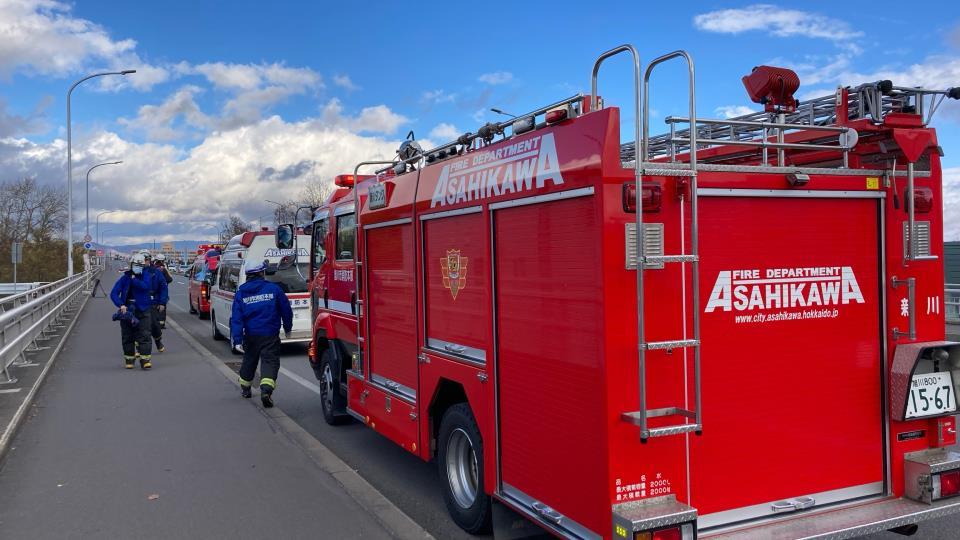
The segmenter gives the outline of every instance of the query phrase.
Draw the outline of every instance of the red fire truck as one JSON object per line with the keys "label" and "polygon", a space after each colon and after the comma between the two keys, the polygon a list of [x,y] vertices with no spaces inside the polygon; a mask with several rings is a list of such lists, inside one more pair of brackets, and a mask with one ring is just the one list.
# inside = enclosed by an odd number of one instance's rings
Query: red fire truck
{"label": "red fire truck", "polygon": [[[325,246],[313,292],[317,314],[310,361],[329,367],[324,383],[334,414],[344,411],[421,458],[437,462],[446,504],[455,522],[470,533],[487,529],[494,500],[560,537],[651,539],[724,538],[847,538],[882,530],[912,533],[920,521],[960,511],[960,455],[955,453],[960,344],[944,342],[941,151],[929,120],[943,99],[960,99],[960,91],[897,87],[889,81],[840,88],[833,94],[801,103],[793,97],[800,82],[790,70],[761,66],[742,79],[750,97],[766,110],[734,119],[710,120],[696,118],[693,61],[682,50],[656,59],[643,70],[634,47],[622,46],[602,54],[594,64],[591,95],[571,97],[427,151],[406,140],[394,162],[366,162],[357,166],[386,165],[369,178],[344,177],[331,205],[318,214],[313,253]],[[651,73],[668,60],[686,61],[690,76],[688,116],[667,118],[668,133],[653,136],[648,128]],[[636,99],[634,141],[622,145],[620,111],[597,96],[597,77],[603,60],[622,52],[633,58]],[[342,272],[343,289],[335,292],[328,272]]]}

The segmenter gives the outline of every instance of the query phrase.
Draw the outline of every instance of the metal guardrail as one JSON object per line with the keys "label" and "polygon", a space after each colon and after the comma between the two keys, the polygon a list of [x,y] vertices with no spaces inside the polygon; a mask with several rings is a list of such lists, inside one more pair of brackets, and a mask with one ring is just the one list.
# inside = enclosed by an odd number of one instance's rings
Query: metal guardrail
{"label": "metal guardrail", "polygon": [[40,350],[38,342],[49,338],[47,332],[52,328],[56,328],[59,322],[80,299],[99,270],[96,269],[38,287],[30,291],[6,298],[0,301],[3,311],[0,315],[0,365],[6,380],[0,379],[0,384],[17,381],[10,373],[11,366],[26,363],[25,351]]}
{"label": "metal guardrail", "polygon": [[960,284],[953,284],[947,283],[945,286],[944,298],[945,318],[947,323],[960,324]]}
{"label": "metal guardrail", "polygon": [[21,282],[17,283],[0,283],[0,295],[4,296],[16,294],[29,291],[45,283],[46,282]]}

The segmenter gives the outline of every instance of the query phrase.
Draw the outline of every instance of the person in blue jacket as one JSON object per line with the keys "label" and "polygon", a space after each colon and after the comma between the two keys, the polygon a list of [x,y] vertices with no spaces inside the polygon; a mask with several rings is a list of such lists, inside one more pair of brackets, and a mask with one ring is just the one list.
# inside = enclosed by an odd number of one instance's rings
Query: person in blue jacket
{"label": "person in blue jacket", "polygon": [[261,399],[264,407],[273,407],[272,394],[275,389],[280,365],[279,356],[281,343],[279,333],[282,324],[285,335],[289,336],[292,327],[293,313],[287,296],[278,285],[265,279],[267,260],[260,263],[248,262],[245,272],[248,280],[236,291],[233,303],[231,322],[231,339],[234,347],[243,351],[243,360],[239,375],[242,397],[251,398],[251,387],[259,362],[261,377],[260,381]]}
{"label": "person in blue jacket", "polygon": [[130,268],[116,282],[109,296],[122,314],[131,311],[139,321],[135,326],[129,318],[121,319],[121,338],[125,368],[132,369],[139,354],[142,369],[147,370],[152,367],[151,356],[151,319],[154,309],[154,300],[151,294],[153,287],[151,275],[144,272],[146,264],[144,257],[140,253],[132,257]]}

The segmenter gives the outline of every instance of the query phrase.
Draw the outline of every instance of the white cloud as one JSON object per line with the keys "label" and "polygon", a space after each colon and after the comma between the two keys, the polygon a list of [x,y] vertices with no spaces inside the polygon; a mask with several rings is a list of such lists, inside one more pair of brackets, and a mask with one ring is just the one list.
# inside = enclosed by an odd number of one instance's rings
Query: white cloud
{"label": "white cloud", "polygon": [[189,85],[183,87],[170,96],[161,105],[144,105],[140,107],[136,118],[132,119],[120,118],[119,123],[133,129],[144,131],[148,137],[154,140],[172,140],[184,136],[182,131],[173,127],[176,122],[181,121],[188,126],[203,129],[211,127],[213,121],[201,111],[193,98],[203,90],[196,86]]}
{"label": "white cloud", "polygon": [[395,133],[400,126],[409,122],[408,118],[394,112],[384,105],[379,105],[363,108],[357,116],[344,116],[342,103],[334,97],[323,107],[321,119],[326,125],[341,127],[355,132],[380,133],[388,135]]}
{"label": "white cloud", "polygon": [[165,68],[146,63],[135,53],[136,43],[133,39],[114,40],[105,29],[91,21],[73,16],[70,5],[55,0],[22,0],[0,2],[0,64],[0,76],[9,77],[16,71],[23,71],[29,74],[64,76],[75,74],[91,67],[115,69],[137,69],[138,73],[125,78],[109,77],[101,79],[100,87],[108,89],[127,84],[139,90],[147,90],[168,79],[169,74]]}
{"label": "white cloud", "polygon": [[[237,130],[213,132],[188,152],[169,144],[133,143],[112,132],[74,133],[74,164],[79,172],[92,164],[121,157],[124,165],[98,169],[90,183],[91,215],[104,210],[120,210],[100,220],[110,224],[109,243],[159,240],[216,238],[217,225],[233,212],[252,222],[261,216],[272,222],[272,209],[263,199],[294,199],[308,181],[332,179],[336,175],[351,171],[362,160],[392,158],[400,142],[376,136],[363,136],[350,129],[349,122],[364,122],[362,113],[335,125],[318,118],[288,123],[275,115]],[[42,145],[23,139],[0,139],[0,170],[5,171],[5,179],[34,173],[43,182],[62,185],[65,142],[59,139]],[[75,208],[82,208],[83,198],[79,179],[75,191]]]}
{"label": "white cloud", "polygon": [[943,197],[944,241],[960,241],[960,167],[946,168],[942,170],[943,188]]}
{"label": "white cloud", "polygon": [[504,84],[510,82],[513,78],[513,74],[505,71],[501,71],[497,72],[485,73],[478,77],[478,81],[493,85]]}
{"label": "white cloud", "polygon": [[487,116],[488,111],[486,108],[482,108],[475,111],[471,116],[474,121],[478,123],[482,123]]}
{"label": "white cloud", "polygon": [[717,107],[714,112],[720,117],[727,119],[742,116],[756,112],[753,108],[741,105],[729,105]]}
{"label": "white cloud", "polygon": [[748,31],[763,31],[778,37],[806,37],[840,41],[862,36],[862,32],[853,30],[846,22],[815,13],[785,8],[767,4],[757,4],[741,8],[717,10],[695,16],[693,21],[696,28],[701,30],[719,33],[737,34]]}
{"label": "white cloud", "polygon": [[434,104],[451,103],[455,101],[457,97],[457,94],[448,94],[442,89],[435,89],[437,90],[425,91],[421,97],[421,101]]}
{"label": "white cloud", "polygon": [[442,141],[450,141],[455,139],[462,134],[454,125],[447,123],[440,123],[431,130],[428,137]]}
{"label": "white cloud", "polygon": [[349,91],[355,91],[361,88],[353,82],[349,76],[345,75],[334,75],[332,79],[333,79],[334,84]]}

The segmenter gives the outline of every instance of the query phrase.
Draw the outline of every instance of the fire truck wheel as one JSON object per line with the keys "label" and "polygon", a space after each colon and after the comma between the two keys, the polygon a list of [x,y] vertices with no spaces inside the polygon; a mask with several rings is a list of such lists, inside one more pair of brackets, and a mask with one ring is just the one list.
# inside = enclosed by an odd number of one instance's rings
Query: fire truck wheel
{"label": "fire truck wheel", "polygon": [[483,443],[477,424],[468,404],[462,403],[452,406],[444,413],[439,432],[437,461],[440,475],[443,480],[443,494],[447,509],[454,521],[468,533],[475,534],[489,531],[491,522],[491,502],[484,489]]}
{"label": "fire truck wheel", "polygon": [[197,309],[195,309],[192,301],[193,300],[188,297],[189,309],[189,313],[192,314],[196,314],[198,313]]}
{"label": "fire truck wheel", "polygon": [[212,310],[210,314],[212,333],[212,338],[216,341],[220,341],[224,340],[223,334],[219,331],[215,314]]}
{"label": "fire truck wheel", "polygon": [[332,357],[332,351],[329,346],[322,354],[319,368],[320,374],[319,380],[321,392],[321,400],[322,410],[326,423],[330,425],[340,425],[346,422],[351,417],[337,412],[345,409],[345,400],[340,390],[339,382],[334,376],[330,361]]}

